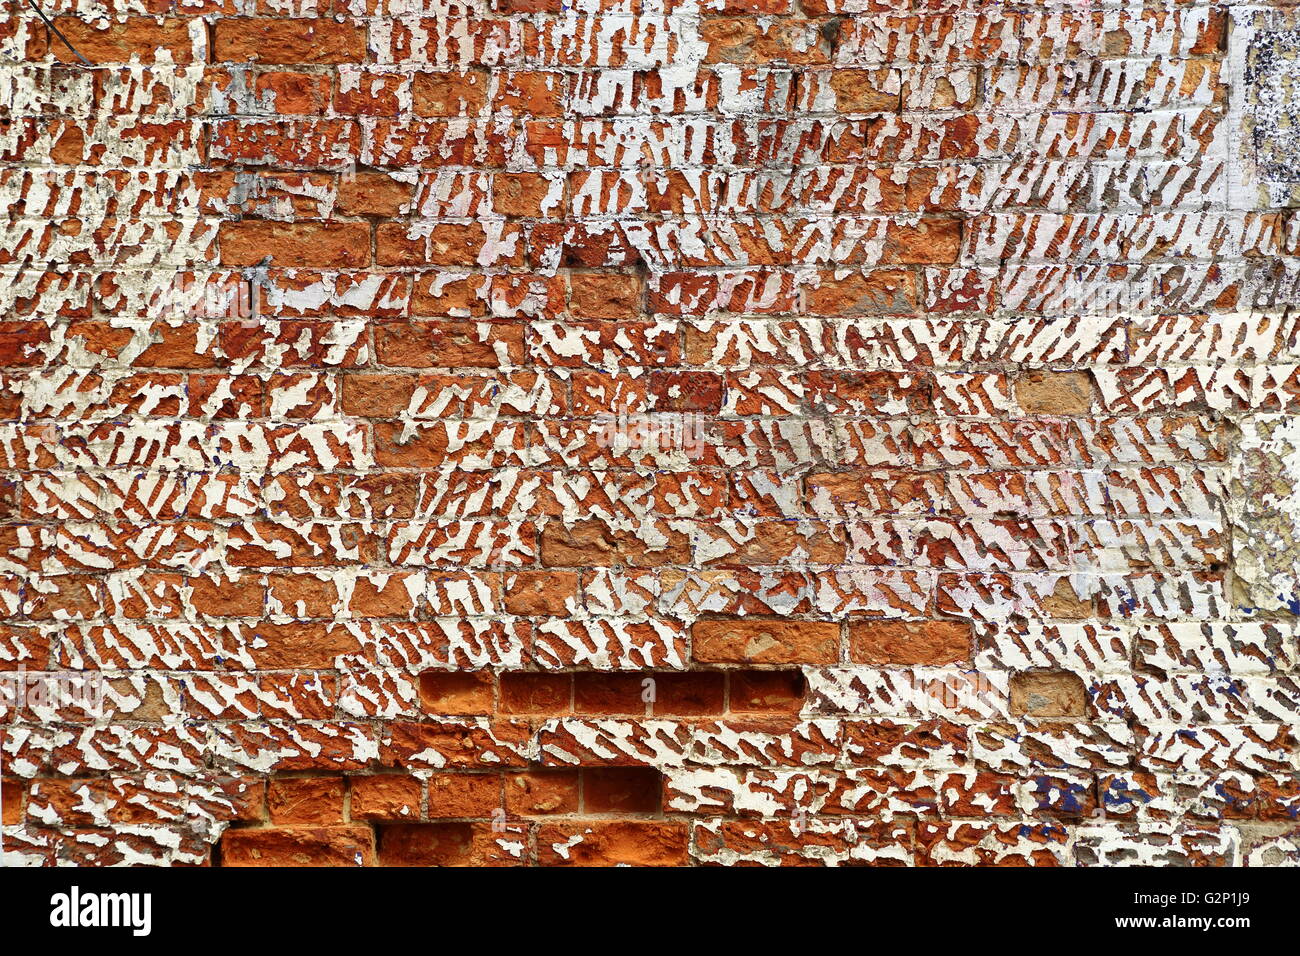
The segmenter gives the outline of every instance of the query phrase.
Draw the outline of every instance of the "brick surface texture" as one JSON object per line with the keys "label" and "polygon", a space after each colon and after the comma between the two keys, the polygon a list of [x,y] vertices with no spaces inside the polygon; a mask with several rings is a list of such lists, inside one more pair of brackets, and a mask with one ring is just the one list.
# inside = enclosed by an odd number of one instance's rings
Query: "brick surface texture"
{"label": "brick surface texture", "polygon": [[4,0],[0,31],[0,706],[5,861],[11,864],[393,865],[1026,864],[1269,865],[1300,862],[1300,318],[1300,11],[1286,4],[910,0],[43,0]]}

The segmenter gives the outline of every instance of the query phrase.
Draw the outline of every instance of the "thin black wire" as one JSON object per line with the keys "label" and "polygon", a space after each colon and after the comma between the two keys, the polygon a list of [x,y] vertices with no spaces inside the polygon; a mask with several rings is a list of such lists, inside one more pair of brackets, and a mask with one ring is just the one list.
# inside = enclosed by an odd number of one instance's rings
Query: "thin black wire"
{"label": "thin black wire", "polygon": [[71,43],[59,30],[40,8],[34,0],[27,0],[33,9],[38,13],[48,28],[54,32],[58,37],[81,61],[87,67],[93,66]]}

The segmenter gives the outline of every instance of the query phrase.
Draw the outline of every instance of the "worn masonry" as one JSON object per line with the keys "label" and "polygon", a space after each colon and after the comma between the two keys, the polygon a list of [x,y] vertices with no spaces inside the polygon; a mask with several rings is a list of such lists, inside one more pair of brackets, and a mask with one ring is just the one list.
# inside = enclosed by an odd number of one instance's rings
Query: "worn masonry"
{"label": "worn masonry", "polygon": [[117,0],[3,0],[0,39],[0,787],[6,864],[405,865],[811,864],[1300,865],[1300,8],[1288,3],[803,0]]}

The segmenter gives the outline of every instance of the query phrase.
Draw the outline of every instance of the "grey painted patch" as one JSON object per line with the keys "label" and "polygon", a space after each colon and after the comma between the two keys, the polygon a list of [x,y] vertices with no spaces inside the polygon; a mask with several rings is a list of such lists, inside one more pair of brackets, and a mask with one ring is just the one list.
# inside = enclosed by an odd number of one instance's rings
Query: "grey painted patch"
{"label": "grey painted patch", "polygon": [[1230,509],[1233,528],[1233,570],[1237,583],[1237,603],[1259,611],[1300,614],[1300,417],[1281,415],[1261,415],[1245,420],[1233,463],[1234,493]]}
{"label": "grey painted patch", "polygon": [[[1228,63],[1231,103],[1229,161],[1233,164],[1230,205],[1237,209],[1265,209],[1300,205],[1300,20],[1294,11],[1274,9],[1234,9]],[[1235,584],[1235,602],[1246,611],[1267,614],[1300,615],[1300,417],[1276,414],[1252,414],[1238,421],[1239,435],[1231,456],[1233,495],[1227,510],[1232,527],[1232,568]],[[1254,367],[1257,383],[1289,374],[1286,365],[1274,370],[1263,364]],[[1285,291],[1267,304],[1287,309],[1295,296]],[[1265,362],[1277,362],[1282,356],[1260,356]]]}
{"label": "grey painted patch", "polygon": [[1260,177],[1271,182],[1300,183],[1300,29],[1259,32],[1248,54],[1245,80],[1248,85],[1253,117],[1252,137]]}

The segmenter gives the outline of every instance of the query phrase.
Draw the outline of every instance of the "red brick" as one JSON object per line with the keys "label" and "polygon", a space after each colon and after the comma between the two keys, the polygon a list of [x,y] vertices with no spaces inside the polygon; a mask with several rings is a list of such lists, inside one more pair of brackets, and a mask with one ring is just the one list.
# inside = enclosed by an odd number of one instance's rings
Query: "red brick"
{"label": "red brick", "polygon": [[849,629],[850,656],[853,661],[878,666],[943,666],[971,659],[971,625],[964,621],[863,621],[851,623]]}
{"label": "red brick", "polygon": [[283,71],[277,71],[258,74],[255,88],[259,98],[271,98],[279,114],[318,115],[324,113],[329,101],[329,86],[328,77],[318,74]]}
{"label": "red brick", "polygon": [[631,767],[613,767],[609,768],[590,768],[583,771],[583,808],[586,813],[657,814],[661,809],[663,786],[663,775],[655,768]]}
{"label": "red brick", "polygon": [[281,223],[251,220],[221,224],[220,237],[223,264],[233,266],[252,266],[266,263],[281,266],[357,267],[369,264],[371,257],[370,227],[363,223]]}
{"label": "red brick", "polygon": [[3,801],[2,814],[1,818],[4,826],[15,826],[21,823],[23,816],[24,795],[26,787],[24,783],[16,779],[5,778],[0,785],[2,789]]}
{"label": "red brick", "polygon": [[566,616],[577,606],[577,572],[549,570],[509,572],[504,577],[504,604],[508,613],[524,615],[543,615]]}
{"label": "red brick", "polygon": [[539,816],[576,813],[579,808],[580,798],[579,771],[563,770],[552,770],[508,775],[505,783],[506,806],[510,815]]}
{"label": "red brick", "polygon": [[569,289],[570,311],[575,317],[607,319],[628,318],[635,316],[640,310],[641,285],[634,276],[584,273],[572,273],[569,277]]}
{"label": "red brick", "polygon": [[424,785],[417,777],[396,774],[350,777],[349,782],[350,815],[353,820],[382,820],[386,821],[417,820],[421,817]]}
{"label": "red brick", "polygon": [[300,827],[227,830],[221,840],[221,862],[223,866],[285,866],[304,867],[374,865],[373,835],[369,827],[356,825],[326,827]]}
{"label": "red brick", "polygon": [[838,661],[839,625],[832,621],[728,620],[698,620],[692,628],[693,652],[696,661],[711,663],[785,664],[830,664]]}
{"label": "red brick", "polygon": [[647,821],[593,821],[547,824],[539,829],[537,837],[539,863],[543,865],[559,866],[608,866],[622,864],[649,866],[665,866],[684,865],[687,861],[688,833],[685,824]]}
{"label": "red brick", "polygon": [[443,773],[433,775],[428,782],[428,817],[433,818],[477,818],[490,817],[502,807],[502,778],[495,774]]}
{"label": "red brick", "polygon": [[658,675],[634,673],[579,672],[574,675],[574,710],[580,714],[626,714],[645,715],[647,707],[647,696],[650,692],[645,682]]}
{"label": "red brick", "polygon": [[272,822],[278,824],[339,824],[343,822],[344,802],[344,792],[343,781],[339,778],[278,778],[271,781],[268,793],[268,806]]}
{"label": "red brick", "polygon": [[529,673],[502,673],[500,680],[501,712],[513,714],[565,714],[571,712],[572,678],[567,674]]}
{"label": "red brick", "polygon": [[458,715],[489,714],[494,711],[494,698],[495,682],[491,673],[482,671],[468,673],[446,672],[426,672],[420,676],[420,696],[422,706],[427,713],[442,715]]}
{"label": "red brick", "polygon": [[488,80],[485,73],[471,71],[463,73],[434,71],[423,71],[415,74],[412,80],[412,90],[416,114],[423,116],[447,116],[476,115],[481,112],[486,103]]}
{"label": "red brick", "polygon": [[806,692],[806,682],[801,671],[782,670],[774,671],[752,670],[729,671],[729,709],[734,712],[779,713],[797,713],[801,708]]}
{"label": "red brick", "polygon": [[362,23],[341,23],[326,19],[246,19],[217,19],[215,28],[213,54],[217,61],[249,61],[274,64],[306,63],[333,64],[360,61],[364,57],[366,34]]}
{"label": "red brick", "polygon": [[493,368],[523,360],[523,326],[514,322],[499,322],[487,323],[450,321],[432,322],[385,323],[378,326],[375,335],[379,362],[383,365],[426,368],[431,367],[456,367]]}
{"label": "red brick", "polygon": [[[55,26],[81,55],[96,65],[129,63],[135,56],[144,64],[153,64],[160,54],[166,53],[172,62],[183,65],[195,62],[195,50],[189,29],[190,21],[184,18],[127,17],[123,20],[110,20],[94,23],[72,16],[55,17]],[[61,59],[67,52],[60,48],[58,55]]]}
{"label": "red brick", "polygon": [[724,675],[720,672],[688,673],[658,672],[653,675],[655,696],[650,708],[655,715],[694,716],[720,714],[724,711],[725,683]]}
{"label": "red brick", "polygon": [[379,864],[385,866],[463,866],[516,865],[521,862],[500,847],[497,834],[491,829],[491,825],[461,822],[382,826],[379,832]]}

